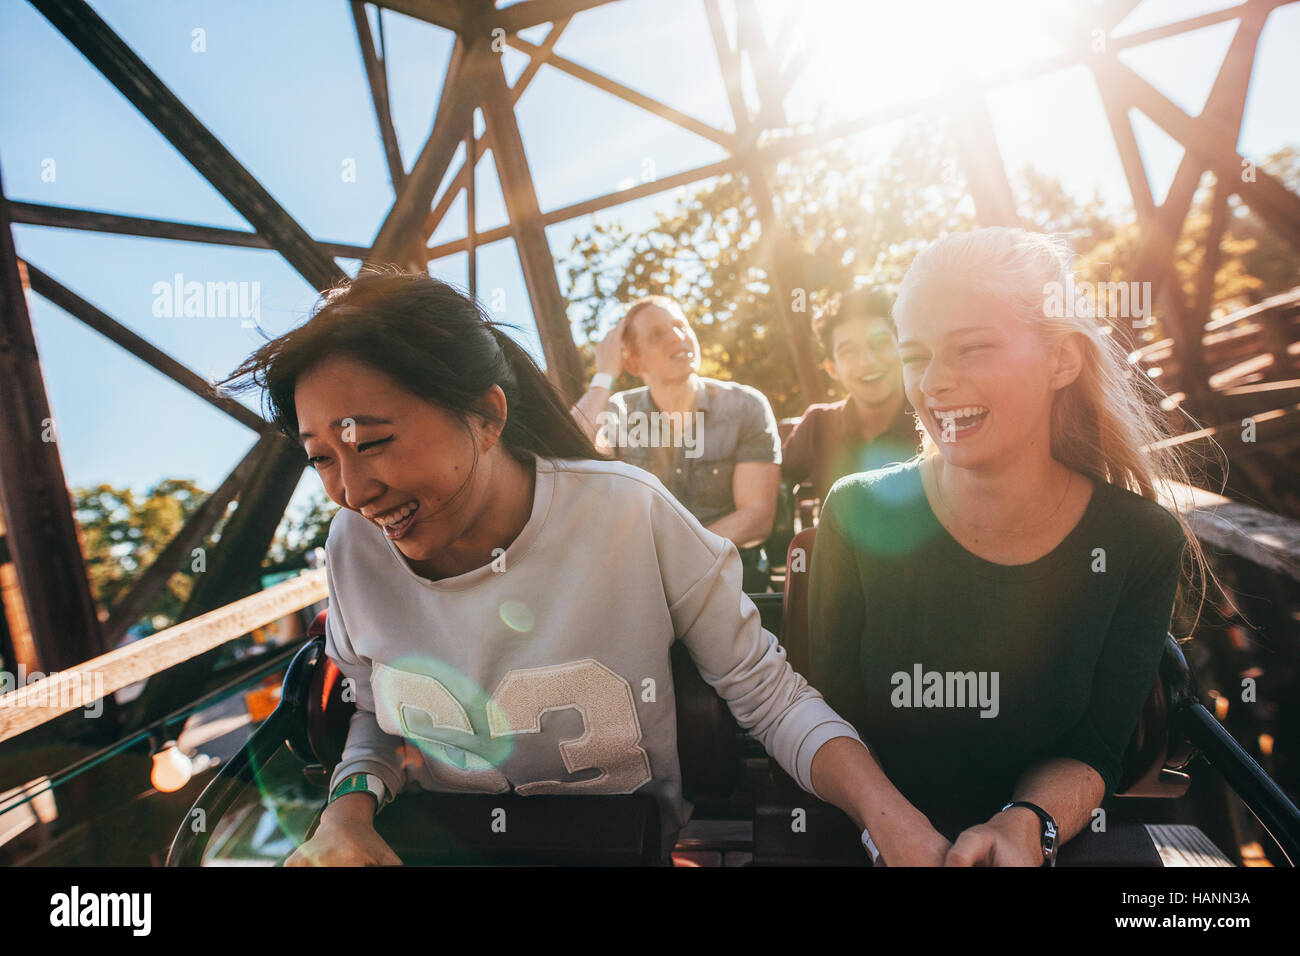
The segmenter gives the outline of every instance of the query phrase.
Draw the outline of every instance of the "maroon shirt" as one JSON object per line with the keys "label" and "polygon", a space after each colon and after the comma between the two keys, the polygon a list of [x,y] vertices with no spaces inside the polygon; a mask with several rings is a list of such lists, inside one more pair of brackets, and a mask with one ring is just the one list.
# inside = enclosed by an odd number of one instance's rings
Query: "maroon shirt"
{"label": "maroon shirt", "polygon": [[787,438],[782,450],[782,474],[785,479],[802,485],[817,497],[824,497],[836,480],[846,475],[875,469],[910,459],[920,452],[920,436],[911,406],[904,400],[899,413],[884,432],[869,442],[861,434],[856,401],[850,397],[839,402],[810,405],[799,423]]}

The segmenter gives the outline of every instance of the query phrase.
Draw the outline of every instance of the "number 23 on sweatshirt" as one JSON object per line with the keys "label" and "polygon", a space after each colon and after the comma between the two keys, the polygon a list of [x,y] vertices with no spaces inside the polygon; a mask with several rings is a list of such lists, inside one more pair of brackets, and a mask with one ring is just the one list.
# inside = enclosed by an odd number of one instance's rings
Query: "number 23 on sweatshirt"
{"label": "number 23 on sweatshirt", "polygon": [[435,582],[417,575],[382,531],[349,509],[335,515],[326,547],[330,601],[325,648],[355,691],[356,705],[344,753],[330,780],[330,791],[349,773],[378,774],[392,795],[410,787],[439,791],[592,794],[649,793],[658,799],[666,830],[676,833],[692,812],[682,793],[669,647],[682,639],[702,675],[724,699],[739,723],[810,793],[812,759],[820,745],[837,736],[859,737],[790,666],[775,636],[762,628],[757,608],[741,589],[742,565],[733,543],[706,530],[651,474],[620,462],[535,457],[536,479],[532,514],[519,536],[491,565]]}

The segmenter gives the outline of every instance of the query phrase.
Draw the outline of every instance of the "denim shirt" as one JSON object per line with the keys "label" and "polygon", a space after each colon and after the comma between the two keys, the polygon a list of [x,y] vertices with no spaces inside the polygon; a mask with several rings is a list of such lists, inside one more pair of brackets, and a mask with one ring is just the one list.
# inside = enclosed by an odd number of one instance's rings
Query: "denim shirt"
{"label": "denim shirt", "polygon": [[662,415],[645,386],[611,395],[608,412],[630,425],[621,437],[613,426],[605,430],[616,457],[655,474],[675,498],[706,526],[736,510],[732,483],[735,464],[745,462],[781,463],[781,446],[775,416],[765,396],[758,390],[742,384],[699,377],[694,410],[677,428],[683,439],[664,447],[663,432],[650,431],[650,441],[637,435],[634,428],[638,413],[648,421],[654,412]]}

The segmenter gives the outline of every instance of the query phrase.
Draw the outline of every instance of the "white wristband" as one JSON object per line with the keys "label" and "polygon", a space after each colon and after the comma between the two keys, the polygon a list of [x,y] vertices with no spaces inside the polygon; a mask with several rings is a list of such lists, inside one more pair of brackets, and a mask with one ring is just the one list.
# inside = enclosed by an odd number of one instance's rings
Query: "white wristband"
{"label": "white wristband", "polygon": [[614,376],[605,372],[598,372],[593,377],[590,384],[590,388],[603,388],[611,391],[614,380]]}
{"label": "white wristband", "polygon": [[867,829],[863,829],[861,836],[861,841],[864,847],[871,855],[873,865],[877,864],[880,858],[880,853],[871,838]]}

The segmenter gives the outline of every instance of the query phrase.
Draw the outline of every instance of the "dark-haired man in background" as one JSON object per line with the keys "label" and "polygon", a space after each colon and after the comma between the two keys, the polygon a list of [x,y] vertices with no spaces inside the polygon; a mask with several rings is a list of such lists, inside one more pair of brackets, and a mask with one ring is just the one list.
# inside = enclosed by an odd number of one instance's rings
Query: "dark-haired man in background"
{"label": "dark-haired man in background", "polygon": [[801,484],[807,497],[824,497],[836,480],[843,476],[910,459],[919,452],[920,440],[912,410],[905,399],[890,296],[879,290],[861,289],[835,295],[814,318],[812,327],[825,352],[824,369],[849,394],[840,402],[810,405],[783,445],[782,474],[787,480]]}

